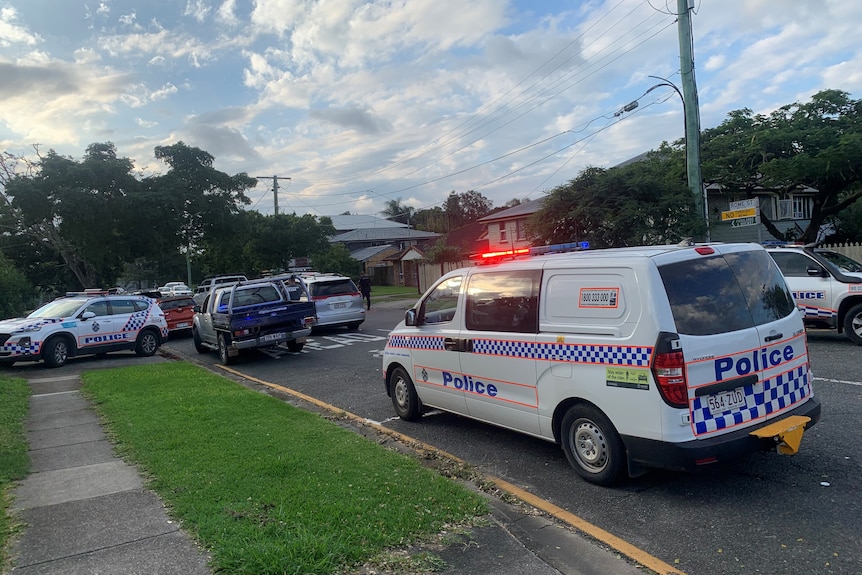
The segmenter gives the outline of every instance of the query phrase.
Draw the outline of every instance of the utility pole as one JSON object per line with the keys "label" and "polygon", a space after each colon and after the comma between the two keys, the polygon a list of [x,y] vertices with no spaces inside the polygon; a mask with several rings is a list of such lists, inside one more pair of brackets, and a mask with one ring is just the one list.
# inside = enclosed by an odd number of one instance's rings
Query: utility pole
{"label": "utility pole", "polygon": [[684,98],[685,131],[687,175],[688,181],[694,196],[696,209],[705,224],[705,240],[710,241],[709,221],[701,170],[700,149],[700,124],[699,109],[693,57],[693,45],[691,21],[691,12],[693,8],[693,0],[677,0],[678,32],[680,56],[680,66],[682,89]]}
{"label": "utility pole", "polygon": [[[278,215],[278,186],[279,188],[278,180],[291,180],[291,177],[285,177],[273,175],[271,176],[273,184],[272,185],[274,200],[274,215]],[[262,179],[267,178],[270,176],[256,176],[255,179]]]}

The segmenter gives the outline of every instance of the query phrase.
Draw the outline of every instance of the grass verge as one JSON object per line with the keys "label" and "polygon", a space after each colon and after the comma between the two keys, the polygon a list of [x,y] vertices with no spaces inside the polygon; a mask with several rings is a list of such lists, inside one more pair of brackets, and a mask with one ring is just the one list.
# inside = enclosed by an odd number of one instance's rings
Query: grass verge
{"label": "grass verge", "polygon": [[17,524],[8,511],[11,502],[10,493],[15,481],[23,479],[28,473],[30,464],[24,426],[28,411],[29,385],[25,379],[0,376],[0,506],[2,510],[0,514],[0,573],[9,563],[9,544],[16,528]]}
{"label": "grass verge", "polygon": [[310,573],[325,574],[365,563],[388,549],[422,541],[445,528],[487,514],[487,504],[479,495],[421,465],[417,460],[387,449],[318,416],[248,389],[188,363],[169,363],[84,373],[84,391],[96,404],[121,455],[138,464],[152,489],[162,497],[174,515],[212,554],[214,571],[239,574]]}

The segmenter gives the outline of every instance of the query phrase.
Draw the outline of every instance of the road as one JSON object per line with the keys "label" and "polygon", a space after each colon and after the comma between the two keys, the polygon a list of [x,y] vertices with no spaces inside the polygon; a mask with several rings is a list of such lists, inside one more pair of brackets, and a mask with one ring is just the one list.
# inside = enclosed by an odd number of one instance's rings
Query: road
{"label": "road", "polygon": [[[742,574],[796,575],[801,574],[862,574],[862,499],[859,486],[860,465],[859,434],[862,422],[862,370],[859,363],[860,349],[836,334],[812,332],[809,336],[810,356],[815,378],[815,392],[823,402],[823,420],[805,435],[799,455],[758,454],[730,466],[711,468],[695,475],[656,471],[613,488],[598,487],[582,481],[568,465],[559,446],[459,417],[435,412],[412,424],[396,419],[382,384],[381,355],[388,331],[402,318],[403,310],[374,308],[359,331],[332,330],[314,335],[301,354],[252,352],[231,367],[243,374],[290,388],[433,445],[514,484],[626,540],[689,575]],[[197,355],[189,338],[172,340],[166,346],[194,360],[215,365],[216,353]]]}

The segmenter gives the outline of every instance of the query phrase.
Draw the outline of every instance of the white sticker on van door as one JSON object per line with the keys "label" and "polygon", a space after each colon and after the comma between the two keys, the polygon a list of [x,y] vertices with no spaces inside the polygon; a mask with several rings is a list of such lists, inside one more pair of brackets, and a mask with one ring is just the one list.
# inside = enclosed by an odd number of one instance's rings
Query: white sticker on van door
{"label": "white sticker on van door", "polygon": [[606,288],[580,288],[579,308],[614,308],[618,307],[619,297],[619,288],[615,287],[610,287]]}

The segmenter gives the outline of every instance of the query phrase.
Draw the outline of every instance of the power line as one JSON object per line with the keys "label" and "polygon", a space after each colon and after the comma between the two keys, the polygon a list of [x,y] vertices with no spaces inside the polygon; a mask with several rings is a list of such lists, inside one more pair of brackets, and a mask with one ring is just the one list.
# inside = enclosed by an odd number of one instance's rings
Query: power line
{"label": "power line", "polygon": [[[274,215],[278,215],[278,180],[291,180],[291,177],[285,177],[274,175],[271,176],[272,180],[272,185],[274,204]],[[270,176],[256,176],[255,179],[264,179]]]}

